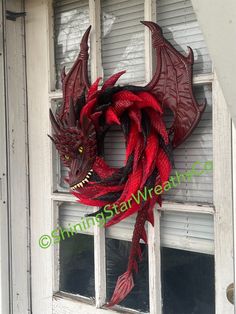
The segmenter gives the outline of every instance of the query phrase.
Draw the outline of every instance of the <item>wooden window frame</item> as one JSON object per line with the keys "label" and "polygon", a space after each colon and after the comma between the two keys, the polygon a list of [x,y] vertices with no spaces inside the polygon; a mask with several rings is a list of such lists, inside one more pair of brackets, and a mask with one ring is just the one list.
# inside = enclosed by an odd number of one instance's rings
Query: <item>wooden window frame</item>
{"label": "wooden window frame", "polygon": [[[106,290],[105,285],[105,230],[96,226],[94,231],[95,273],[95,286],[96,308],[78,298],[62,293],[53,293],[58,290],[58,250],[52,247],[44,251],[37,245],[39,237],[45,233],[50,234],[58,219],[56,202],[74,201],[73,196],[54,192],[54,183],[53,172],[47,169],[53,170],[53,157],[52,146],[46,136],[50,131],[48,112],[51,101],[61,98],[61,93],[57,91],[52,91],[55,85],[53,57],[53,14],[51,1],[43,0],[26,0],[26,7],[27,15],[26,22],[27,69],[28,85],[29,116],[30,171],[31,185],[31,196],[32,288],[32,306],[34,314],[50,313],[61,314],[67,313],[74,314],[79,312],[88,313],[114,313],[114,310],[105,310],[101,308],[105,301]],[[222,182],[232,182],[231,119],[224,98],[215,73],[194,76],[194,84],[212,83],[213,105],[213,160],[214,164],[213,179],[214,190],[213,194],[214,206],[189,205],[168,202],[162,207],[166,210],[182,212],[187,212],[211,214],[214,216],[215,234],[215,252],[216,314],[233,313],[232,306],[225,301],[225,289],[232,280],[233,276],[232,241],[232,232],[227,232],[232,226],[232,189]],[[162,314],[160,248],[160,220],[161,212],[155,211],[155,228],[149,225],[148,230],[149,254],[149,282],[150,314]],[[101,57],[100,0],[89,0],[90,14],[90,22],[94,30],[91,34],[91,78],[93,82],[102,73]],[[145,28],[145,73],[146,81],[150,80],[152,73],[152,52],[150,32]],[[144,0],[145,14],[145,20],[155,20],[156,12],[156,0]],[[41,155],[40,161],[36,162],[39,150]],[[138,311],[129,311],[134,314]],[[34,39],[37,33],[37,41]],[[218,169],[225,169],[219,172]]]}

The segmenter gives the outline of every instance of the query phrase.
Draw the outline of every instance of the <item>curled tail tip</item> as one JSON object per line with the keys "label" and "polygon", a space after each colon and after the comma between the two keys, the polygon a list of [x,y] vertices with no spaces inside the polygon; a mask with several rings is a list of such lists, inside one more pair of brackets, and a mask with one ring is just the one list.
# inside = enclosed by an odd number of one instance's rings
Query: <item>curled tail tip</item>
{"label": "curled tail tip", "polygon": [[111,307],[121,302],[130,292],[133,289],[134,285],[133,277],[132,272],[128,271],[125,272],[125,273],[120,276],[119,277],[116,284],[115,289],[112,296],[111,300],[104,306],[108,307]]}

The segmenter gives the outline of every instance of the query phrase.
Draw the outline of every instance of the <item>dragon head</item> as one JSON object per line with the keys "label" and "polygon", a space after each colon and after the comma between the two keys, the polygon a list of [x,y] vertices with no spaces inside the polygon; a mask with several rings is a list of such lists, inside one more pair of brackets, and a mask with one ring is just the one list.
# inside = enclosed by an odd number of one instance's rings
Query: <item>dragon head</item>
{"label": "dragon head", "polygon": [[56,119],[50,109],[50,117],[54,133],[51,138],[55,144],[64,165],[69,168],[69,174],[67,181],[71,189],[78,189],[84,186],[90,179],[92,175],[94,162],[96,158],[97,149],[96,140],[96,134],[94,126],[91,120],[84,116],[82,121],[80,123],[79,117],[75,112],[73,103],[71,99],[69,111],[62,121],[58,116]]}

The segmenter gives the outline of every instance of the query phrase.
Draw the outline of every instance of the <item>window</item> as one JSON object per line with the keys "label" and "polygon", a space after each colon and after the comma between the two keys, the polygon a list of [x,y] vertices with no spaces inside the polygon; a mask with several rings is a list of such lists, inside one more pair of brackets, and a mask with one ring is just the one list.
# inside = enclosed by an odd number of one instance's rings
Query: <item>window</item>
{"label": "window", "polygon": [[[122,0],[94,1],[56,0],[54,4],[54,56],[55,70],[51,67],[52,82],[49,94],[45,95],[44,76],[48,75],[49,67],[38,67],[38,76],[30,69],[29,82],[31,149],[31,156],[37,158],[36,151],[40,149],[44,159],[52,148],[52,172],[49,171],[49,161],[43,167],[40,162],[31,166],[31,188],[33,207],[33,215],[35,238],[46,228],[51,232],[57,222],[63,229],[82,220],[85,212],[94,210],[75,202],[74,197],[69,194],[63,179],[67,170],[61,166],[53,147],[44,138],[46,133],[50,132],[48,125],[40,125],[48,116],[48,108],[41,107],[42,113],[38,112],[36,98],[30,90],[39,92],[52,108],[59,106],[62,96],[60,91],[59,72],[63,64],[69,69],[78,51],[78,44],[86,26],[92,24],[90,60],[90,75],[92,82],[103,73],[104,78],[123,68],[127,69],[127,73],[122,82],[143,85],[150,79],[152,66],[150,42],[150,35],[139,22],[143,19],[156,21],[162,26],[168,39],[172,38],[174,45],[182,51],[188,44],[194,48],[195,57],[197,61],[194,70],[194,87],[196,96],[199,101],[207,99],[207,109],[200,124],[188,141],[175,151],[176,170],[185,171],[197,160],[201,162],[213,159],[216,167],[224,166],[225,172],[196,178],[191,182],[183,182],[181,186],[166,193],[166,198],[160,211],[155,211],[155,227],[147,226],[149,245],[142,248],[144,256],[142,277],[137,279],[138,289],[142,296],[138,303],[134,302],[138,295],[138,291],[125,303],[115,309],[127,312],[172,313],[178,301],[178,313],[184,314],[183,308],[190,308],[193,313],[214,313],[214,284],[217,292],[216,309],[221,309],[226,299],[222,289],[230,279],[229,248],[222,239],[226,237],[230,241],[229,234],[225,235],[220,221],[223,217],[225,227],[230,226],[230,191],[220,184],[226,177],[230,180],[230,160],[229,143],[226,136],[230,131],[226,112],[218,84],[213,72],[210,59],[190,1],[157,0],[129,1]],[[52,299],[54,313],[60,314],[66,311],[73,314],[82,309],[90,313],[95,313],[95,306],[103,311],[102,307],[109,297],[116,274],[110,272],[110,265],[121,258],[113,253],[116,248],[127,250],[130,244],[135,216],[106,230],[95,225],[87,230],[80,230],[77,238],[68,237],[55,248],[55,258],[46,264],[45,269],[50,272],[53,264],[55,273],[54,295]],[[113,129],[114,141],[107,135],[105,143],[108,163],[119,166],[123,158],[124,143],[119,129]],[[48,51],[53,55],[45,35],[48,26],[46,21],[43,26],[36,24],[28,26],[29,39],[33,40],[36,31],[41,31],[40,43],[35,43],[36,47],[43,41],[46,49],[43,48],[42,56],[47,57]],[[44,259],[33,252],[33,268],[43,270]],[[36,62],[33,44],[28,44],[28,64]],[[36,281],[39,276],[35,271],[33,279],[34,294],[40,295],[40,300],[48,300],[42,292],[36,290]],[[189,304],[184,304],[184,295],[194,285]],[[40,11],[29,3],[29,11],[42,18]],[[209,294],[200,293],[204,280]],[[42,303],[37,311],[45,312],[46,306]],[[180,273],[185,279],[185,292],[180,279]],[[47,281],[46,289],[48,298],[51,283]],[[226,270],[226,278],[220,276],[222,268]],[[37,221],[36,211],[44,214]],[[41,6],[42,13],[48,12],[48,8]],[[85,264],[91,265],[85,274]],[[36,114],[40,115],[41,120],[37,123]],[[48,193],[50,182],[53,189]],[[114,313],[112,309],[105,313]],[[52,219],[50,212],[54,209]],[[45,253],[43,258],[51,254]],[[35,137],[38,141],[36,147]]]}
{"label": "window", "polygon": [[[190,1],[160,1],[157,2],[157,22],[162,26],[166,38],[180,51],[184,53],[188,44],[193,48],[195,57],[194,74],[195,83],[194,92],[198,102],[202,103],[206,98],[207,106],[200,123],[190,138],[174,152],[175,167],[173,174],[177,171],[181,173],[191,169],[193,162],[203,163],[213,159],[212,142],[212,67],[210,58],[206,47]],[[164,197],[167,203],[164,203],[163,212],[160,219],[160,242],[163,249],[162,264],[170,263],[171,253],[177,261],[188,254],[190,260],[192,255],[203,256],[201,265],[203,269],[208,263],[212,273],[214,268],[214,261],[213,257],[214,251],[213,216],[203,212],[197,213],[191,213],[188,209],[188,204],[204,205],[211,206],[213,199],[213,179],[212,172],[202,176],[195,176],[190,182],[186,181],[181,183],[178,187],[171,189]],[[101,61],[104,79],[117,72],[124,69],[128,71],[118,83],[124,84],[145,84],[145,44],[144,27],[140,22],[145,16],[143,0],[123,1],[125,0],[114,1],[102,0],[100,9],[101,39]],[[89,1],[64,1],[57,0],[54,4],[55,57],[56,73],[56,87],[60,86],[60,71],[63,65],[69,69],[77,55],[80,41],[82,35],[89,24]],[[68,239],[60,245],[60,255],[61,259],[60,272],[60,290],[84,296],[89,289],[86,297],[95,298],[93,291],[95,278],[91,268],[88,275],[91,287],[87,287],[87,283],[84,279],[84,290],[79,286],[83,284],[83,275],[79,278],[78,264],[93,265],[92,260],[86,262],[82,256],[79,263],[80,252],[91,259],[94,247],[90,244],[94,234],[94,227],[86,231],[89,235],[78,235],[79,241]],[[106,260],[99,261],[105,264],[104,282],[106,276],[106,288],[104,292],[104,298],[110,297],[115,285],[116,279],[125,269],[129,245],[132,238],[134,218],[128,220],[106,230],[103,246],[106,254]],[[147,257],[141,268],[140,275],[146,278],[137,279],[136,290],[120,306],[146,312],[150,311],[149,302],[148,285],[148,259],[147,246],[143,249]],[[107,135],[105,141],[105,150],[107,162],[113,166],[122,166],[125,153],[125,148],[123,134],[119,128],[115,127]],[[60,225],[65,227],[81,219],[86,210],[91,212],[91,208],[65,201],[59,208],[59,217]],[[54,190],[68,193],[68,188],[64,180],[68,170],[58,161],[58,180]],[[163,289],[162,294],[165,307],[167,295],[165,291],[167,270],[162,270]],[[168,207],[168,201],[174,204],[179,202],[183,205],[174,212]],[[202,311],[213,314],[214,308],[214,297],[208,309],[203,306]],[[70,275],[79,280],[78,286],[74,287],[72,282],[68,285],[64,282],[69,282]],[[209,288],[213,296],[214,286],[214,276],[211,276]],[[83,251],[83,241],[89,243],[87,251]],[[60,104],[60,99],[56,99],[52,105],[56,106]],[[167,125],[172,118],[171,114],[167,119]],[[71,250],[78,252],[76,256]],[[124,256],[119,256],[120,250]],[[183,309],[180,304],[180,314]],[[120,259],[124,265],[119,263]],[[197,294],[192,297],[197,298]]]}

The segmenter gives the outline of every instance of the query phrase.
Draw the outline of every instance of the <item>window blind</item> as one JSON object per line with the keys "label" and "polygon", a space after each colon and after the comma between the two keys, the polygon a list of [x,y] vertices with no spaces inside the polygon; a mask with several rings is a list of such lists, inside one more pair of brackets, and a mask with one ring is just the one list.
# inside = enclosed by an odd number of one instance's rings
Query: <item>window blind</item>
{"label": "window blind", "polygon": [[126,73],[119,79],[119,83],[143,82],[144,80],[145,69],[144,52],[144,27],[139,21],[144,19],[144,0],[101,0],[102,18],[102,59],[104,74],[104,79],[119,71],[126,70]]}
{"label": "window blind", "polygon": [[194,72],[195,74],[212,72],[212,65],[210,57],[201,31],[193,8],[190,0],[157,0],[157,22],[163,29],[164,36],[173,44],[175,48],[181,52],[187,51],[187,46],[189,46],[193,49],[195,62],[194,65]]}
{"label": "window blind", "polygon": [[161,219],[161,245],[167,247],[209,254],[214,254],[214,239],[213,216],[211,215],[205,214],[187,213],[188,209],[186,207],[186,213],[178,212],[163,211]]}
{"label": "window blind", "polygon": [[[188,213],[186,207],[186,213],[165,211],[162,212],[160,224],[161,230],[160,229],[161,239],[161,246],[203,253],[210,254],[214,254],[214,239],[213,216],[204,214]],[[135,215],[115,225],[106,229],[106,237],[129,241],[132,240],[133,231],[136,215]],[[147,222],[146,224],[146,232],[147,230]]]}
{"label": "window blind", "polygon": [[82,0],[78,1],[74,0],[55,0],[54,3],[54,25],[55,47],[55,54],[56,76],[56,89],[61,87],[60,77],[61,69],[65,66],[67,71],[69,70],[78,54],[80,46],[80,42],[83,35],[85,31],[89,25],[89,7],[88,0]]}
{"label": "window blind", "polygon": [[[209,254],[214,254],[214,239],[213,220],[213,216],[206,214],[187,213],[187,208],[186,213],[163,211],[161,218],[161,245],[165,247],[170,247],[178,249],[187,250]],[[74,225],[80,224],[87,219],[83,215],[93,212],[91,207],[78,204],[68,203],[63,203],[59,209],[59,224],[62,228],[73,229]],[[131,241],[136,215],[131,216],[133,217],[129,217],[115,225],[106,229],[106,237],[122,240]],[[89,234],[93,234],[93,223],[89,223],[90,228],[85,229],[79,233]],[[86,227],[87,223],[85,223]]]}
{"label": "window blind", "polygon": [[59,207],[59,226],[63,228],[65,228],[69,230],[75,230],[74,227],[77,223],[81,225],[81,230],[78,226],[76,229],[77,230],[81,233],[86,234],[93,234],[94,230],[93,225],[92,223],[86,224],[83,225],[83,221],[85,221],[85,215],[92,212],[92,208],[93,207],[80,204],[76,204],[67,202],[66,203],[62,203]]}

